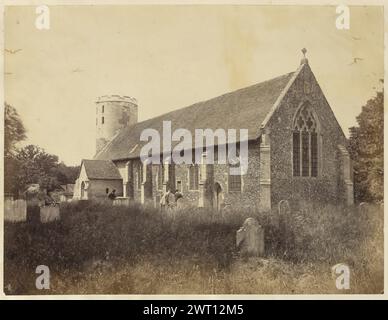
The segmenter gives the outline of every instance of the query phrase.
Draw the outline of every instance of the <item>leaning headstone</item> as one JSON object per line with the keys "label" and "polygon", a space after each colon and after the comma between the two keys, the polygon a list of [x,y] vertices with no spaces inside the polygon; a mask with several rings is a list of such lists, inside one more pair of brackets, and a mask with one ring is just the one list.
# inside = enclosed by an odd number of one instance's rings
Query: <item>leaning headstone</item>
{"label": "leaning headstone", "polygon": [[358,210],[360,214],[367,214],[368,212],[368,204],[365,202],[361,202],[358,207],[359,210]]}
{"label": "leaning headstone", "polygon": [[239,249],[241,254],[251,256],[263,256],[265,248],[264,245],[264,230],[255,218],[247,218],[240,229],[236,233],[236,244]]}

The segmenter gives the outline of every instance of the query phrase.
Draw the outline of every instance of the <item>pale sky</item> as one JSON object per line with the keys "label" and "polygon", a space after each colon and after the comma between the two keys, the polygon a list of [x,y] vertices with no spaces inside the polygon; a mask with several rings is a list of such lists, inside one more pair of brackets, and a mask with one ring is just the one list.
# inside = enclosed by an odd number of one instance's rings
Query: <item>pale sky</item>
{"label": "pale sky", "polygon": [[[376,89],[382,87],[378,80],[383,78],[383,7],[350,7],[350,30],[337,30],[335,24],[336,15],[335,7],[283,6],[225,6],[50,6],[50,30],[35,29],[35,7],[7,7],[5,11],[5,48],[9,50],[23,49],[15,53],[5,53],[5,100],[19,111],[27,131],[28,138],[26,142],[38,145],[50,153],[55,154],[68,165],[79,164],[82,158],[92,158],[95,150],[95,102],[98,96],[109,94],[133,95],[138,101],[140,121],[296,70],[302,56],[300,49],[306,47],[310,66],[346,135],[364,103],[375,95]],[[354,58],[362,58],[354,64]]]}

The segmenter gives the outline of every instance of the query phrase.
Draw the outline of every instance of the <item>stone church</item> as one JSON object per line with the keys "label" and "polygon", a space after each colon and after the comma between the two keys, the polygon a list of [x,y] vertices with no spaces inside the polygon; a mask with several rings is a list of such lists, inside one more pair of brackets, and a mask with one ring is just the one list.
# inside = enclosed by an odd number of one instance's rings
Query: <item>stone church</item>
{"label": "stone church", "polygon": [[[74,189],[74,199],[90,199],[107,198],[108,193],[115,189],[120,201],[127,203],[134,201],[158,207],[160,198],[166,190],[179,190],[183,195],[183,203],[188,206],[210,207],[216,209],[245,207],[260,210],[270,210],[285,198],[293,207],[308,203],[349,205],[353,203],[353,181],[351,160],[347,151],[347,140],[309,65],[308,60],[304,57],[296,71],[241,89],[141,122],[137,121],[138,107],[135,98],[114,95],[100,97],[96,103],[96,153],[93,160],[82,160],[80,174]],[[163,121],[171,121],[172,129],[185,128],[194,134],[194,129],[248,129],[248,171],[241,175],[230,175],[230,164],[206,163],[206,152],[200,164],[144,163],[140,160],[140,150],[145,143],[139,139],[143,129],[151,128],[161,132]]]}

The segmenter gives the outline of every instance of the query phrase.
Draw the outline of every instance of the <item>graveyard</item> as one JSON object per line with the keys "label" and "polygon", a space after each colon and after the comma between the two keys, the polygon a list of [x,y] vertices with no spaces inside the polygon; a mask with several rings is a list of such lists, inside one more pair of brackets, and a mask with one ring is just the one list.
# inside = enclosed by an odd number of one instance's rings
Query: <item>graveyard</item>
{"label": "graveyard", "polygon": [[[213,211],[201,208],[161,211],[134,203],[129,206],[114,206],[108,202],[80,201],[60,204],[60,218],[52,221],[32,221],[5,222],[4,289],[6,294],[147,294],[246,294],[381,293],[383,289],[383,210],[381,205],[364,204],[347,207],[308,207],[294,212],[283,202],[269,212],[242,211]],[[348,265],[350,272],[350,288],[345,290],[336,289],[332,268],[338,264]],[[46,265],[50,271],[50,290],[38,290],[34,284],[37,276],[35,272],[37,265]]]}

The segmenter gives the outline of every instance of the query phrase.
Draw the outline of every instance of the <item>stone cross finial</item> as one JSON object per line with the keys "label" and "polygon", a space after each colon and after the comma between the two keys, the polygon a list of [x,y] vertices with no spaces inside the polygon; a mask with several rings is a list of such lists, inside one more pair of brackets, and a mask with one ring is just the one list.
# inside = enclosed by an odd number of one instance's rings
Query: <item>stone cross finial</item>
{"label": "stone cross finial", "polygon": [[308,63],[308,59],[306,57],[307,50],[308,49],[304,48],[301,50],[303,54],[303,57],[301,61],[301,64],[306,64]]}

